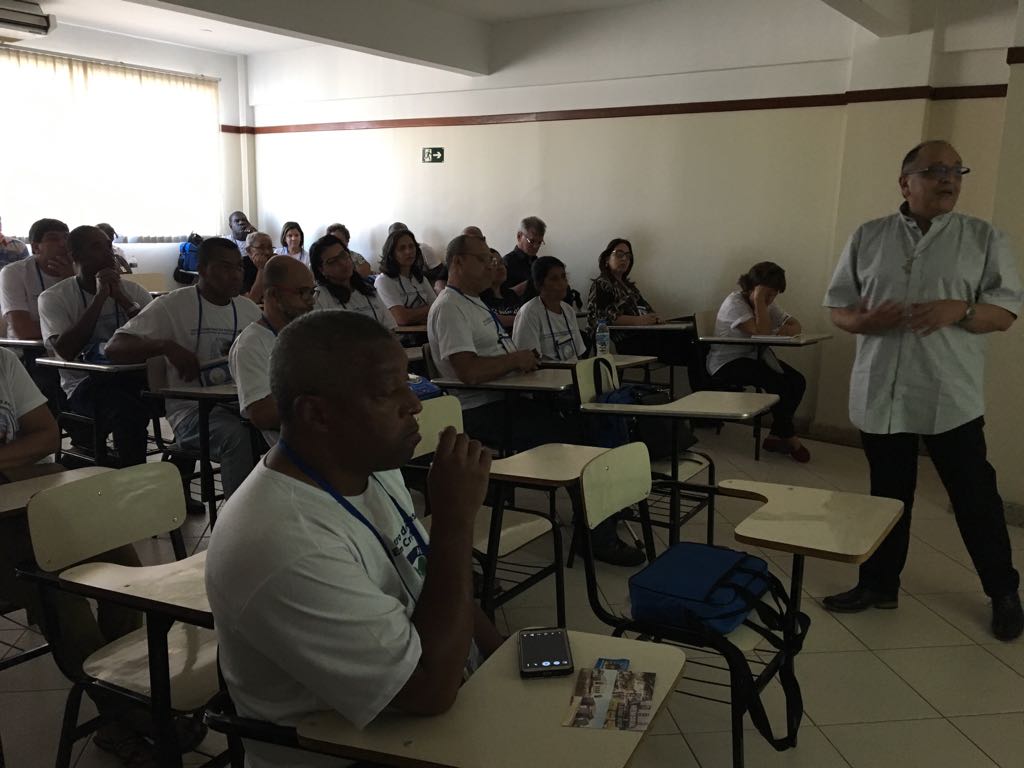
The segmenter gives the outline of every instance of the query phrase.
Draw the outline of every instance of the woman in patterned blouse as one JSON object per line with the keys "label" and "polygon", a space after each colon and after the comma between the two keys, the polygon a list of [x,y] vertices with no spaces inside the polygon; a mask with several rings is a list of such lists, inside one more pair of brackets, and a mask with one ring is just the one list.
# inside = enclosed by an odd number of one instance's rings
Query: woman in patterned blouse
{"label": "woman in patterned blouse", "polygon": [[604,320],[610,325],[645,325],[660,324],[661,320],[628,276],[634,265],[633,249],[630,241],[623,238],[613,238],[598,258],[600,275],[592,281],[589,297],[588,323],[595,330],[599,321]]}

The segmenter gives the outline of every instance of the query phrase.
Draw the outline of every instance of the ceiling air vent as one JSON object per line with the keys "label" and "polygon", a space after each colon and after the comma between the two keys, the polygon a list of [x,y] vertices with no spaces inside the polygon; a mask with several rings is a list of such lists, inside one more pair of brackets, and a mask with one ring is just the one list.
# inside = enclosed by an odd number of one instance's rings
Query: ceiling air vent
{"label": "ceiling air vent", "polygon": [[44,36],[55,26],[56,22],[53,16],[44,14],[39,4],[20,0],[0,0],[0,42],[14,42]]}

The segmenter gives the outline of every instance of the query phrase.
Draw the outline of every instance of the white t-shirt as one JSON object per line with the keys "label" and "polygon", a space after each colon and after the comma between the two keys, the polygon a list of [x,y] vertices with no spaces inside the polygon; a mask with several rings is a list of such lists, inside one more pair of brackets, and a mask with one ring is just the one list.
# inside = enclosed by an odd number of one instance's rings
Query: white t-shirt
{"label": "white t-shirt", "polygon": [[[750,336],[738,327],[747,321],[754,319],[754,311],[740,291],[734,291],[726,297],[719,310],[716,318],[714,335],[725,337],[747,338]],[[740,358],[758,359],[757,348],[753,345],[740,345],[736,344],[722,345],[711,344],[707,360],[707,371],[713,375],[727,363]],[[772,303],[768,308],[771,325],[771,333],[776,333],[789,317],[777,304]],[[778,363],[771,349],[764,349],[762,360],[771,367],[777,367]]]}
{"label": "white t-shirt", "polygon": [[[222,509],[209,545],[205,584],[218,630],[221,667],[239,714],[289,726],[316,711],[335,710],[357,727],[362,728],[382,712],[413,674],[421,654],[420,639],[411,619],[423,582],[426,558],[396,509],[396,501],[410,518],[416,514],[399,470],[376,473],[361,496],[347,497],[398,554],[391,558],[377,537],[325,491],[270,469],[261,461]],[[336,766],[345,762],[255,742],[246,744],[246,761],[250,768]],[[422,541],[428,540],[420,521],[413,521]]]}
{"label": "white t-shirt", "polygon": [[584,355],[586,349],[573,308],[564,302],[561,303],[562,314],[558,315],[548,310],[538,296],[531,299],[521,307],[515,317],[513,329],[513,339],[518,349],[535,349],[543,359],[575,361]]}
{"label": "white t-shirt", "polygon": [[436,294],[431,285],[424,279],[417,281],[413,278],[407,278],[400,275],[394,278],[381,274],[375,278],[375,286],[379,297],[384,306],[388,308],[395,307],[416,308],[428,306],[436,299]]}
{"label": "white t-shirt", "polygon": [[[125,333],[150,339],[170,339],[197,355],[201,368],[199,380],[184,381],[173,366],[167,365],[168,384],[172,386],[188,386],[221,384],[232,380],[226,359],[232,343],[241,331],[261,317],[260,309],[247,298],[239,296],[232,299],[229,304],[220,306],[201,298],[198,287],[190,286],[175,290],[154,300],[141,312],[118,330],[117,334]],[[166,401],[167,418],[173,428],[186,416],[197,408],[196,402],[170,399]]]}
{"label": "white t-shirt", "polygon": [[[446,288],[430,307],[427,320],[428,339],[433,359],[443,377],[459,378],[450,360],[452,355],[462,352],[472,352],[481,357],[495,357],[517,350],[514,342],[480,298],[463,295],[451,288]],[[478,390],[453,390],[465,411],[502,399],[501,393]]]}
{"label": "white t-shirt", "polygon": [[6,444],[11,442],[17,437],[20,419],[27,413],[46,403],[46,398],[39,390],[16,355],[6,348],[0,348],[0,443]]}
{"label": "white t-shirt", "polygon": [[[94,295],[81,289],[76,276],[61,281],[41,294],[38,301],[42,337],[49,351],[59,356],[53,346],[55,339],[75,325],[92,303]],[[128,314],[109,296],[104,303],[89,340],[82,351],[87,352],[90,346],[101,345],[98,353],[102,354],[103,345],[112,337],[117,329],[128,321]],[[152,301],[150,293],[134,282],[122,278],[121,287],[130,300],[144,307]],[[61,368],[60,372],[61,386],[69,398],[79,383],[88,377],[89,373]]]}
{"label": "white t-shirt", "polygon": [[[306,249],[302,248],[299,254],[292,257],[295,258],[306,266],[310,268],[310,262],[309,255]],[[282,246],[274,249],[274,255],[290,255],[286,247]]]}
{"label": "white t-shirt", "polygon": [[[253,322],[242,331],[232,345],[229,352],[229,367],[232,378],[237,384],[239,404],[242,414],[248,416],[247,410],[250,405],[271,395],[270,378],[270,358],[276,342],[276,334],[260,322]],[[260,430],[269,446],[273,447],[279,439],[279,430]]]}
{"label": "white t-shirt", "polygon": [[[13,311],[27,311],[33,320],[39,320],[38,298],[43,291],[60,282],[63,278],[52,276],[43,271],[35,257],[31,257],[7,265],[0,272],[0,310],[4,314]],[[14,338],[13,329],[8,327],[8,338]]]}
{"label": "white t-shirt", "polygon": [[384,306],[377,295],[367,296],[355,290],[351,292],[348,302],[342,304],[324,286],[317,286],[314,309],[338,309],[363,315],[376,321],[388,330],[396,330],[397,323],[388,309]]}

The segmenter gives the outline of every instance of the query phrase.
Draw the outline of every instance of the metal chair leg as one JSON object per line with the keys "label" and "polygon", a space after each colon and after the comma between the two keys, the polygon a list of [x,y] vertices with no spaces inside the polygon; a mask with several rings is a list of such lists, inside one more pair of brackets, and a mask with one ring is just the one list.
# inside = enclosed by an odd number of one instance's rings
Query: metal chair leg
{"label": "metal chair leg", "polygon": [[56,763],[56,768],[70,768],[73,748],[74,746],[83,688],[80,684],[75,684],[68,693],[62,723]]}

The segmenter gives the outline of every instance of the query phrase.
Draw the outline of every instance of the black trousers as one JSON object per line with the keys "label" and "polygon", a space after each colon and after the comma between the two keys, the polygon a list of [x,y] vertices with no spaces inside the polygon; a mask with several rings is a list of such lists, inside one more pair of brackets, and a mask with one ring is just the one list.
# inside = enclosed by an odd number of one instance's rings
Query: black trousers
{"label": "black trousers", "polygon": [[778,361],[782,369],[782,373],[777,372],[762,360],[747,358],[739,358],[726,363],[711,377],[711,381],[718,384],[753,386],[779,396],[780,400],[771,410],[773,418],[770,434],[782,438],[789,438],[795,435],[793,417],[802,400],[806,387],[806,380],[800,372],[782,361]]}
{"label": "black trousers", "polygon": [[494,449],[510,449],[521,451],[548,443],[578,443],[580,435],[579,419],[564,411],[556,398],[543,398],[533,399],[513,396],[507,402],[501,400],[463,411],[464,430],[469,436]]}
{"label": "black trousers", "polygon": [[[987,460],[983,417],[979,418],[946,432],[921,436],[952,504],[957,524],[986,594],[992,598],[1018,591],[1019,576],[1013,565],[1002,500],[998,493],[994,468]],[[861,432],[862,442],[870,467],[871,495],[897,499],[904,503],[904,513],[894,528],[872,556],[860,568],[860,585],[884,592],[895,593],[900,587],[900,574],[906,562],[917,473],[918,435],[909,433],[871,434]]]}
{"label": "black trousers", "polygon": [[79,383],[68,400],[68,408],[75,413],[103,421],[104,429],[100,439],[105,440],[108,433],[113,435],[114,444],[121,461],[121,466],[129,466],[146,463],[148,426],[152,416],[152,406],[142,398],[142,378],[131,375],[90,376]]}

